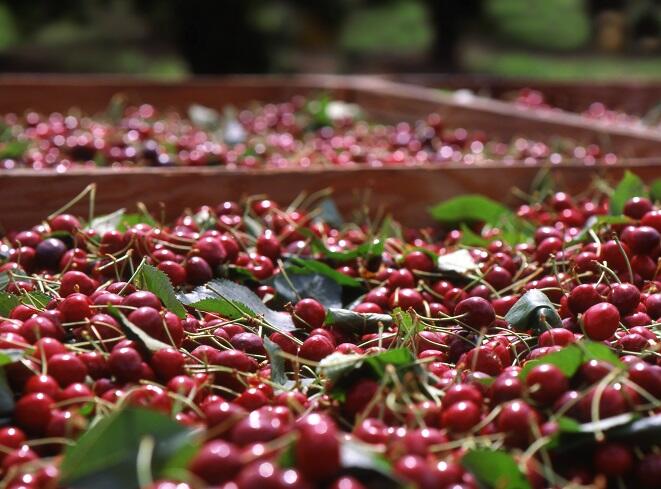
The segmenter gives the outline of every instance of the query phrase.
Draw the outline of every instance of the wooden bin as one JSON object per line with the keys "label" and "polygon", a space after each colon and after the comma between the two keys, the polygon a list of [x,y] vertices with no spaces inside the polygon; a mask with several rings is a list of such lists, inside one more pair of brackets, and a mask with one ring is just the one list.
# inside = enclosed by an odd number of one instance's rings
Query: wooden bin
{"label": "wooden bin", "polygon": [[[49,213],[68,201],[90,183],[97,183],[96,214],[111,212],[121,207],[132,208],[137,200],[154,210],[164,201],[167,216],[172,217],[183,209],[264,192],[284,204],[300,193],[332,187],[341,210],[349,212],[367,191],[371,194],[368,201],[373,208],[382,207],[409,225],[429,224],[426,207],[449,197],[465,193],[480,193],[499,200],[506,200],[511,187],[528,188],[540,168],[520,165],[504,166],[495,162],[477,167],[457,166],[420,167],[283,170],[227,170],[221,167],[72,170],[64,174],[23,170],[0,171],[0,222],[5,229],[25,228],[40,221]],[[447,118],[449,125],[485,130],[490,136],[508,139],[517,135],[545,139],[550,134],[570,137],[583,143],[597,142],[607,150],[629,159],[626,165],[647,178],[661,176],[655,165],[655,156],[661,157],[661,134],[650,131],[607,127],[573,115],[521,111],[506,103],[480,98],[461,100],[435,90],[367,77],[304,76],[297,77],[246,76],[217,79],[197,79],[181,82],[162,82],[121,78],[75,77],[36,78],[28,77],[0,77],[0,112],[21,112],[29,108],[46,112],[78,107],[87,112],[103,110],[112,96],[121,91],[132,101],[152,103],[158,107],[185,110],[192,102],[219,108],[227,104],[241,105],[251,101],[284,101],[297,94],[331,93],[333,97],[360,104],[371,118],[388,122],[417,119],[431,112],[439,112]],[[569,190],[582,191],[597,172],[614,178],[621,174],[625,165],[607,168],[587,167],[569,162],[552,169]],[[72,211],[85,215],[87,205],[81,202]]]}
{"label": "wooden bin", "polygon": [[637,116],[644,116],[661,104],[661,81],[627,80],[564,81],[529,78],[503,78],[484,75],[415,74],[401,74],[391,75],[385,74],[384,78],[431,88],[450,90],[467,89],[479,95],[506,101],[522,89],[527,88],[538,90],[544,95],[546,102],[555,107],[569,112],[580,113],[588,109],[593,102],[602,102],[610,109],[622,111]]}

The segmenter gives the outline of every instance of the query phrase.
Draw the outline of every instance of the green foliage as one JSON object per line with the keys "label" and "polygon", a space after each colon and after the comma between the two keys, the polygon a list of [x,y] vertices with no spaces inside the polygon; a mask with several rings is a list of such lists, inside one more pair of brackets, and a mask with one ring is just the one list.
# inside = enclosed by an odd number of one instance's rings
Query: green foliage
{"label": "green foliage", "polygon": [[538,48],[556,50],[571,50],[579,48],[586,44],[590,35],[590,23],[584,0],[491,0],[484,3],[485,13],[500,34],[507,39],[533,47]]}

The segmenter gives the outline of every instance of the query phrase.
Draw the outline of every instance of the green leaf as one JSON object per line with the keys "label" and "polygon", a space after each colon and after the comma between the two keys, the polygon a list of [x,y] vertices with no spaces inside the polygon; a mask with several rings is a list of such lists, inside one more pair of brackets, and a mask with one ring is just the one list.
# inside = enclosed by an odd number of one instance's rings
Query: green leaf
{"label": "green leaf", "polygon": [[270,362],[271,376],[271,380],[275,383],[282,386],[286,384],[288,380],[285,368],[285,360],[281,353],[282,352],[281,348],[267,337],[263,337],[264,346],[267,352]]}
{"label": "green leaf", "polygon": [[149,335],[144,331],[126,318],[115,306],[109,305],[107,308],[110,315],[117,319],[122,330],[127,337],[144,346],[149,351],[158,351],[171,346]]}
{"label": "green leaf", "polygon": [[14,399],[14,395],[7,381],[4,366],[10,364],[17,362],[25,356],[25,351],[18,349],[4,349],[0,351],[0,417],[12,416],[15,404]]}
{"label": "green leaf", "polygon": [[276,291],[285,301],[295,303],[301,298],[314,298],[327,308],[332,307],[341,307],[342,303],[342,286],[332,279],[319,273],[306,273],[304,269],[302,274],[294,270],[297,269],[288,268],[285,273],[281,273],[276,276],[273,281],[273,285]]}
{"label": "green leaf", "polygon": [[531,370],[539,365],[546,364],[552,364],[559,368],[568,378],[572,377],[583,363],[583,356],[581,350],[574,345],[569,345],[556,352],[545,355],[537,359],[527,361],[519,374],[519,378],[524,381]]}
{"label": "green leaf", "polygon": [[195,289],[190,293],[181,296],[182,301],[193,308],[207,312],[215,312],[229,319],[241,319],[247,317],[256,318],[260,316],[273,327],[281,331],[293,331],[295,327],[289,314],[275,311],[268,308],[255,293],[246,287],[224,279],[215,279]]}
{"label": "green leaf", "polygon": [[424,324],[416,319],[413,314],[404,311],[400,308],[397,308],[393,311],[392,316],[398,326],[398,332],[402,339],[402,343],[405,344],[413,338],[424,329]]}
{"label": "green leaf", "polygon": [[343,469],[364,483],[369,483],[375,487],[384,488],[390,488],[394,489],[403,487],[403,483],[393,476],[392,469],[389,463],[382,454],[370,445],[356,441],[352,439],[343,439],[340,448],[340,464]]}
{"label": "green leaf", "polygon": [[125,209],[120,209],[112,213],[97,217],[91,220],[86,229],[94,230],[101,235],[109,231],[113,231],[118,230],[125,216]]}
{"label": "green leaf", "polygon": [[11,282],[9,274],[5,272],[1,273],[0,274],[0,291],[4,291],[10,282]]}
{"label": "green leaf", "polygon": [[471,449],[462,458],[462,464],[464,468],[473,474],[477,479],[488,487],[496,489],[532,489],[527,479],[521,471],[512,456],[503,451],[494,451],[486,449]]}
{"label": "green leaf", "polygon": [[657,202],[661,201],[661,179],[655,179],[650,185],[650,198],[653,202]]}
{"label": "green leaf", "polygon": [[25,153],[29,147],[30,144],[29,141],[23,140],[14,140],[12,141],[0,146],[0,159],[17,159],[22,158]]}
{"label": "green leaf", "polygon": [[560,350],[526,362],[518,376],[524,381],[531,369],[540,364],[550,363],[556,366],[570,379],[582,364],[590,360],[600,360],[605,361],[617,368],[624,368],[624,366],[617,356],[606,345],[586,340],[566,346]]}
{"label": "green leaf", "polygon": [[48,304],[52,299],[52,297],[40,291],[32,291],[23,293],[20,297],[21,303],[35,308],[40,310],[44,310]]}
{"label": "green leaf", "polygon": [[180,318],[186,318],[186,311],[184,307],[177,298],[169,278],[165,273],[153,266],[148,264],[143,264],[139,275],[141,287],[155,294],[163,302],[166,307]]}
{"label": "green leaf", "polygon": [[392,349],[375,355],[365,357],[364,362],[365,364],[370,366],[375,374],[380,378],[385,374],[386,368],[388,365],[392,365],[398,369],[404,367],[408,367],[415,363],[415,358],[410,350],[406,348],[400,348],[396,349]]}
{"label": "green leaf", "polygon": [[154,218],[147,213],[143,212],[142,213],[124,214],[118,226],[118,230],[123,231],[130,229],[134,226],[138,224],[146,224],[152,226],[157,226],[158,224]]}
{"label": "green leaf", "polygon": [[302,228],[298,231],[310,239],[310,245],[314,251],[318,252],[325,258],[339,262],[350,261],[360,257],[379,256],[383,253],[384,247],[384,240],[379,238],[375,238],[364,243],[350,250],[342,251],[335,251],[328,249],[321,239],[308,229]]}
{"label": "green leaf", "polygon": [[618,216],[623,214],[624,206],[627,201],[634,197],[646,197],[647,193],[642,179],[630,171],[627,170],[623,178],[616,187],[610,199],[609,210],[610,215]]}
{"label": "green leaf", "polygon": [[[172,420],[168,417],[155,411],[135,408],[128,408],[113,413],[102,419],[81,436],[75,445],[66,448],[60,469],[62,485],[73,489],[86,489],[92,487],[96,489],[108,489],[121,487],[127,489],[138,489],[140,486],[137,474],[137,460],[140,447],[145,438],[152,438],[154,442],[150,472],[156,480],[166,472],[177,468],[185,471],[191,454],[190,447],[197,444],[193,431]],[[181,456],[182,450],[186,453],[185,457]]]}
{"label": "green leaf", "polygon": [[346,309],[336,308],[328,308],[325,323],[329,325],[334,325],[340,328],[351,331],[362,331],[369,328],[376,328],[381,322],[386,329],[393,321],[391,316],[386,314],[370,313],[360,313]]}
{"label": "green leaf", "polygon": [[308,271],[320,274],[325,276],[344,286],[355,287],[359,287],[362,285],[361,281],[337,271],[326,264],[317,260],[309,259],[304,259],[297,257],[291,257],[288,261],[287,265],[291,264],[293,269],[300,272]]}
{"label": "green leaf", "polygon": [[474,232],[469,226],[461,222],[460,229],[462,233],[460,238],[459,243],[466,246],[477,247],[481,247],[489,245],[489,240]]}
{"label": "green leaf", "polygon": [[13,294],[2,292],[0,295],[0,316],[4,317],[8,317],[13,309],[21,303],[20,298]]}
{"label": "green leaf", "polygon": [[431,216],[436,220],[447,223],[472,222],[484,222],[490,224],[496,224],[500,222],[503,217],[512,212],[504,206],[486,197],[475,194],[469,194],[454,198],[438,204],[429,209]]}
{"label": "green leaf", "polygon": [[618,357],[609,347],[602,343],[585,340],[577,343],[577,346],[583,350],[584,361],[595,360],[599,360],[607,362],[617,368],[624,369],[625,367]]}
{"label": "green leaf", "polygon": [[530,329],[538,330],[543,330],[547,323],[554,327],[560,327],[562,324],[561,319],[547,295],[537,289],[531,289],[522,296],[512,307],[505,316],[505,320],[518,330],[523,331]]}

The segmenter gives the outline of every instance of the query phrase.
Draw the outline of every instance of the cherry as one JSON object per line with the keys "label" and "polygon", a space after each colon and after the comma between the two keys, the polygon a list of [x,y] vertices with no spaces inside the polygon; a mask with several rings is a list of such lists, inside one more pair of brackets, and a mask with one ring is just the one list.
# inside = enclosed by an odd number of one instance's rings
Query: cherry
{"label": "cherry", "polygon": [[571,330],[563,328],[552,328],[542,333],[538,339],[539,346],[546,347],[557,345],[564,346],[575,342],[575,337]]}
{"label": "cherry", "polygon": [[632,470],[634,462],[633,454],[630,448],[620,443],[614,442],[609,442],[599,445],[596,449],[593,457],[593,461],[596,471],[610,477],[621,477]]}
{"label": "cherry", "polygon": [[434,263],[430,256],[422,251],[415,250],[408,253],[405,257],[403,263],[406,268],[407,269],[412,272],[420,271],[423,272],[432,272],[434,268]]}
{"label": "cherry", "polygon": [[79,292],[85,295],[90,295],[97,288],[97,283],[83,272],[71,270],[63,274],[60,279],[60,284],[59,293],[62,297],[66,297],[72,293]]}
{"label": "cherry", "polygon": [[448,429],[455,432],[465,432],[471,429],[480,421],[481,413],[478,404],[470,401],[459,401],[445,408],[442,413],[441,424]]}
{"label": "cherry", "polygon": [[586,335],[591,339],[597,341],[602,341],[611,337],[615,332],[619,326],[620,316],[618,309],[613,305],[608,303],[603,302],[592,306],[586,310],[582,317],[583,329]]}
{"label": "cherry", "polygon": [[25,385],[24,390],[25,393],[35,393],[40,392],[45,394],[52,398],[56,398],[59,394],[60,388],[57,381],[53,377],[46,375],[36,375],[29,378]]}
{"label": "cherry", "polygon": [[537,414],[533,408],[523,401],[519,400],[513,400],[503,405],[500,413],[497,419],[497,427],[499,431],[507,433],[518,439],[526,439],[531,431],[533,424],[537,423],[538,418]]}
{"label": "cherry", "polygon": [[417,488],[422,489],[436,489],[440,487],[439,482],[440,476],[422,457],[415,455],[406,455],[395,463],[393,468],[395,473],[411,483]]}
{"label": "cherry", "polygon": [[415,278],[411,271],[407,269],[400,269],[396,270],[393,270],[388,277],[387,283],[389,288],[392,290],[399,288],[413,288],[415,285]]}
{"label": "cherry", "polygon": [[504,372],[498,376],[490,387],[491,399],[494,404],[499,404],[508,401],[516,399],[521,397],[523,390],[523,385],[520,379]]}
{"label": "cherry", "polygon": [[[17,449],[21,447],[27,440],[25,433],[21,430],[15,427],[11,426],[7,426],[0,429],[0,446],[9,449]],[[0,459],[4,456],[0,455]]]}
{"label": "cherry", "polygon": [[59,383],[61,387],[65,387],[73,383],[84,381],[87,374],[87,369],[84,362],[74,355],[66,353],[53,355],[48,361],[48,373]]}
{"label": "cherry", "polygon": [[299,438],[295,446],[295,454],[298,468],[303,476],[311,481],[318,481],[327,479],[338,471],[340,467],[340,446],[338,438],[337,428],[332,420],[323,415],[313,413],[306,416],[297,423]]}
{"label": "cherry", "polygon": [[417,290],[410,288],[398,288],[390,295],[389,302],[389,306],[392,310],[398,307],[407,310],[411,308],[420,313],[424,312],[424,305],[422,296]]}
{"label": "cherry", "polygon": [[642,218],[653,209],[651,201],[649,199],[642,197],[633,197],[626,202],[623,209],[623,214],[626,216],[637,220]]}
{"label": "cherry", "polygon": [[559,368],[552,364],[542,364],[531,369],[526,378],[526,384],[529,396],[535,401],[541,404],[546,405],[550,404],[557,400],[562,394],[568,390],[569,383],[565,375]]}
{"label": "cherry", "polygon": [[212,402],[205,402],[202,407],[203,412],[205,416],[207,425],[211,433],[217,436],[223,435],[231,429],[236,423],[247,415],[247,411],[239,405],[234,403],[222,401],[216,401]]}
{"label": "cherry", "polygon": [[37,266],[44,269],[55,270],[59,267],[60,260],[66,251],[66,246],[60,239],[54,238],[47,238],[38,244],[35,250],[35,257]]}
{"label": "cherry", "polygon": [[483,403],[483,395],[476,387],[470,384],[454,384],[446,390],[442,400],[444,407],[447,407],[458,402],[465,401],[470,401],[479,406]]}
{"label": "cherry", "polygon": [[468,351],[459,362],[459,365],[463,366],[471,370],[481,372],[493,376],[499,375],[503,369],[502,361],[493,348],[486,346],[481,346]]}
{"label": "cherry", "polygon": [[661,454],[655,453],[651,453],[646,456],[638,463],[636,471],[636,479],[643,489],[652,489],[658,485],[659,477],[661,477]]}
{"label": "cherry", "polygon": [[297,327],[312,329],[321,328],[326,318],[326,311],[323,305],[314,299],[307,298],[299,301],[294,308],[293,313],[293,318]]}
{"label": "cherry", "polygon": [[237,422],[231,430],[230,439],[232,442],[240,446],[246,446],[253,443],[262,442],[268,442],[277,438],[283,434],[291,427],[279,417],[261,408],[252,412]]}
{"label": "cherry", "polygon": [[25,395],[18,400],[14,409],[14,420],[18,426],[26,432],[33,435],[39,435],[44,433],[48,424],[54,405],[54,400],[47,395],[39,392]]}
{"label": "cherry", "polygon": [[136,382],[140,380],[142,373],[142,359],[140,355],[134,348],[128,347],[121,347],[119,348],[114,348],[110,354],[108,364],[111,372],[120,382]]}
{"label": "cherry", "polygon": [[349,417],[354,417],[363,411],[374,398],[378,391],[379,387],[378,383],[374,380],[369,378],[364,378],[356,381],[347,391],[346,398],[343,407],[344,413]]}
{"label": "cherry", "polygon": [[613,284],[610,289],[608,298],[609,302],[616,306],[621,315],[624,316],[634,311],[640,302],[640,292],[636,286],[626,283],[620,283],[618,284]]}
{"label": "cherry", "polygon": [[661,366],[648,364],[644,362],[636,362],[629,367],[628,374],[630,380],[642,388],[652,396],[655,398],[661,398]]}
{"label": "cherry", "polygon": [[626,243],[634,254],[643,255],[648,254],[655,250],[661,241],[661,234],[655,228],[648,226],[639,226],[632,231],[627,237]]}
{"label": "cherry", "polygon": [[455,315],[461,316],[460,321],[468,325],[474,329],[481,329],[486,328],[492,325],[496,318],[494,309],[489,301],[481,297],[470,297],[459,302],[456,306],[454,310]]}
{"label": "cherry", "polygon": [[572,313],[576,315],[584,312],[592,306],[601,302],[602,298],[595,287],[591,284],[581,284],[572,289],[568,298],[568,306]]}
{"label": "cherry", "polygon": [[191,251],[192,256],[199,256],[212,268],[216,267],[226,260],[227,254],[222,242],[216,238],[207,236],[200,239],[195,243]]}
{"label": "cherry", "polygon": [[211,267],[207,261],[198,256],[192,256],[186,261],[185,266],[187,281],[193,285],[201,285],[211,280],[213,276],[213,272]]}
{"label": "cherry", "polygon": [[150,362],[152,368],[160,380],[167,381],[176,376],[184,373],[184,367],[186,359],[184,355],[174,348],[163,348],[153,353]]}
{"label": "cherry", "polygon": [[205,444],[190,462],[189,468],[191,472],[208,484],[212,485],[222,483],[231,479],[238,474],[243,465],[241,461],[239,452],[237,448],[231,444],[220,440],[213,440]]}
{"label": "cherry", "polygon": [[319,361],[332,353],[335,348],[331,340],[329,340],[325,335],[315,334],[307,338],[300,347],[299,354],[303,358],[314,361]]}
{"label": "cherry", "polygon": [[130,293],[125,297],[123,301],[123,305],[135,308],[149,307],[153,309],[159,310],[162,308],[160,300],[156,295],[151,292],[147,291],[137,291]]}
{"label": "cherry", "polygon": [[157,268],[166,274],[171,281],[172,285],[177,286],[184,284],[186,281],[187,276],[186,269],[180,264],[176,262],[167,260],[160,262],[157,266]]}
{"label": "cherry", "polygon": [[356,479],[350,476],[342,476],[333,482],[329,487],[329,489],[366,489],[366,487]]}

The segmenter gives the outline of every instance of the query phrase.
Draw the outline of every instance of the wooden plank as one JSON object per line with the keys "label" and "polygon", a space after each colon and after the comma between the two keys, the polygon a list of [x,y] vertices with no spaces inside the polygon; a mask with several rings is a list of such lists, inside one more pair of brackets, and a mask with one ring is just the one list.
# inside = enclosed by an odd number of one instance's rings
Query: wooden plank
{"label": "wooden plank", "polygon": [[506,78],[482,75],[440,74],[384,74],[385,78],[400,82],[410,83],[428,87],[452,90],[467,89],[481,95],[498,98],[509,97],[525,87],[539,90],[544,94],[547,101],[554,106],[572,112],[583,112],[594,102],[603,102],[609,109],[620,110],[635,115],[642,116],[661,103],[661,81],[627,80],[566,81],[516,77]]}
{"label": "wooden plank", "polygon": [[[513,166],[504,171],[502,165],[494,164],[477,168],[451,166],[443,168],[401,168],[336,170],[332,169],[313,169],[303,172],[283,170],[254,172],[244,171],[226,171],[215,168],[197,168],[183,171],[179,169],[140,169],[127,171],[99,170],[94,172],[78,171],[57,175],[20,170],[5,172],[0,178],[0,223],[7,229],[24,229],[41,221],[49,213],[63,205],[90,183],[97,183],[96,214],[108,213],[122,207],[134,208],[135,202],[142,201],[156,213],[160,213],[160,202],[165,203],[165,216],[172,219],[184,209],[206,204],[214,205],[225,200],[235,200],[253,194],[266,194],[286,205],[302,191],[310,192],[333,187],[338,206],[347,216],[368,195],[367,202],[373,211],[381,207],[412,227],[431,224],[426,211],[428,206],[448,198],[466,193],[480,193],[497,200],[510,202],[509,190],[514,186],[527,191],[538,172],[538,167]],[[661,177],[660,160],[650,160],[634,164],[605,168],[568,164],[549,169],[563,188],[572,192],[584,191],[597,174],[611,180],[620,178],[625,169],[629,168],[647,181]],[[84,216],[87,212],[87,203],[81,202],[72,211]]]}

